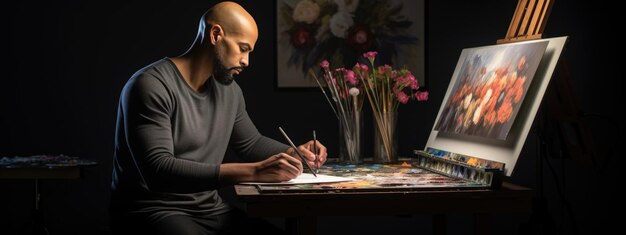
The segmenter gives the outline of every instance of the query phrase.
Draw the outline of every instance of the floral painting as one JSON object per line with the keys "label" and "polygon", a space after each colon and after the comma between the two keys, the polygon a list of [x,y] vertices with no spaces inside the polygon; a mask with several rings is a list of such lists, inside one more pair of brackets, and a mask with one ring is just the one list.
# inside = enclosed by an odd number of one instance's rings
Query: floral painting
{"label": "floral painting", "polygon": [[505,140],[509,133],[543,55],[548,43],[546,40],[540,42],[508,44],[464,49],[459,60],[451,86],[446,103],[435,126],[436,131],[472,136],[478,136],[492,139]]}
{"label": "floral painting", "polygon": [[420,84],[424,86],[425,76],[425,35],[424,31],[425,23],[424,0],[277,0],[277,87],[297,88],[316,87],[316,82],[310,75],[309,70],[313,69],[318,73],[320,61],[327,60],[332,64],[339,67],[352,68],[357,62],[367,63],[361,55],[368,51],[378,51],[377,63],[381,65],[386,64],[412,71]]}

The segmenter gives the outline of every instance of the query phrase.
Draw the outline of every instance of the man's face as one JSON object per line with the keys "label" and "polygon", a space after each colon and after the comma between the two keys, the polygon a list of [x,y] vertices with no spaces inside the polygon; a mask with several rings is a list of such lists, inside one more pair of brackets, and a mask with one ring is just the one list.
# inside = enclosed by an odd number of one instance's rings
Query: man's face
{"label": "man's face", "polygon": [[256,38],[257,37],[245,36],[235,36],[231,37],[224,37],[221,43],[217,44],[214,49],[215,56],[214,65],[214,78],[222,84],[227,85],[231,84],[234,79],[234,75],[242,72],[249,64],[249,55],[253,48]]}

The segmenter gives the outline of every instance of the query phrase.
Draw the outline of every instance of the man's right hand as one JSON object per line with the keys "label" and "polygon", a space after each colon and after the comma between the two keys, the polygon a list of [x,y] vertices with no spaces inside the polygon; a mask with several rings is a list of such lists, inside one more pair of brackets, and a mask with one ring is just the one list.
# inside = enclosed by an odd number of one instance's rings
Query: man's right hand
{"label": "man's right hand", "polygon": [[280,153],[275,155],[274,155],[265,160],[258,162],[256,168],[255,177],[257,178],[256,182],[275,182],[288,181],[295,178],[300,175],[303,171],[303,166],[301,160],[298,159],[285,153]]}
{"label": "man's right hand", "polygon": [[226,163],[220,165],[220,183],[224,185],[229,184],[235,184],[243,182],[277,182],[288,181],[297,177],[303,172],[303,166],[301,160],[298,159],[285,153],[279,153],[259,162],[251,163]]}

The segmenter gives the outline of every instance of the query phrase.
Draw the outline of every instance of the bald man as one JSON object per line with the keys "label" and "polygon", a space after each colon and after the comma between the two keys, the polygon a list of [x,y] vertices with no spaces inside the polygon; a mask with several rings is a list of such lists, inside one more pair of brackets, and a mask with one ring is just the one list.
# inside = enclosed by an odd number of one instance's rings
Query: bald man
{"label": "bald man", "polygon": [[[112,181],[112,226],[115,231],[128,225],[133,231],[148,234],[220,234],[241,221],[240,214],[218,195],[218,188],[246,181],[267,182],[287,181],[303,173],[303,166],[293,148],[260,134],[246,112],[244,97],[233,77],[249,66],[249,55],[254,49],[258,36],[257,25],[252,16],[238,4],[231,2],[221,2],[209,9],[202,17],[196,39],[188,51],[181,56],[162,59],[143,68],[132,76],[122,90],[118,109]],[[318,167],[326,161],[326,147],[317,141],[310,141],[297,147],[313,167]],[[234,150],[247,163],[222,163],[228,147]],[[314,162],[313,143],[318,150],[318,160]]]}

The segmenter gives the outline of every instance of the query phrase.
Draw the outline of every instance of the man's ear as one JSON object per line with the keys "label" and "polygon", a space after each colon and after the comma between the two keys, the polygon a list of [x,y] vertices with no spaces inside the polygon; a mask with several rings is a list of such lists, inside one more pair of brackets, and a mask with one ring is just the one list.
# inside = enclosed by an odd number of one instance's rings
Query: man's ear
{"label": "man's ear", "polygon": [[217,24],[213,24],[210,29],[210,39],[212,44],[215,45],[216,45],[216,43],[224,37],[224,32],[221,26]]}

